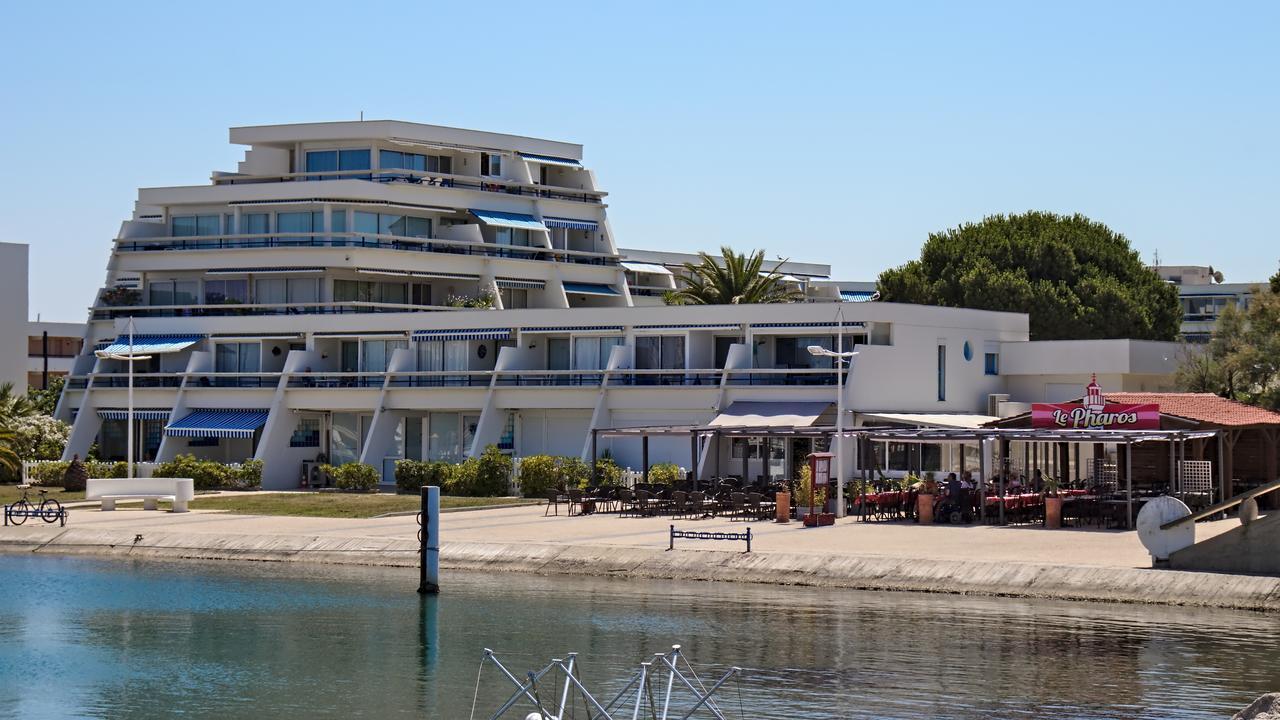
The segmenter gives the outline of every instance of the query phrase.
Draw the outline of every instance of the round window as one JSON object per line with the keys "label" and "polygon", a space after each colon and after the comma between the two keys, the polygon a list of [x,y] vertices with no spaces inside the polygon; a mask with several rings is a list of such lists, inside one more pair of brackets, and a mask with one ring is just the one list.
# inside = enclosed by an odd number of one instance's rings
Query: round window
{"label": "round window", "polygon": [[972,349],[970,343],[966,340],[963,346],[963,357],[966,362],[971,361],[973,356]]}

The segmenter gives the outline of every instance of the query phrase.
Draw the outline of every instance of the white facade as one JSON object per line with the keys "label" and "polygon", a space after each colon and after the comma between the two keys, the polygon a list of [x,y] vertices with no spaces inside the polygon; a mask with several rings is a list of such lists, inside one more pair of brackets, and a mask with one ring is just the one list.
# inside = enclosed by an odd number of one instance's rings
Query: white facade
{"label": "white facade", "polygon": [[[827,266],[793,262],[777,269],[795,277],[811,302],[780,305],[665,306],[659,289],[676,287],[675,270],[688,256],[618,249],[606,216],[605,195],[574,144],[401,122],[341,122],[232,129],[232,141],[250,146],[236,173],[216,173],[210,186],[141,189],[133,217],[122,225],[59,414],[75,421],[67,457],[97,443],[104,454],[123,454],[126,363],[94,358],[93,349],[126,341],[127,322],[134,319],[134,347],[154,357],[135,366],[138,457],[165,461],[185,452],[223,460],[262,459],[265,487],[296,487],[308,461],[362,461],[389,469],[394,458],[457,459],[494,444],[513,454],[589,454],[593,428],[707,423],[736,401],[836,402],[836,376],[830,362],[808,354],[809,345],[856,347],[860,353],[847,388],[846,406],[851,412],[982,413],[1021,376],[1000,363],[1029,337],[1026,315],[870,302],[869,287],[830,281]],[[649,460],[691,465],[694,454],[687,440],[653,440]],[[600,442],[623,465],[640,466],[640,441],[616,438]],[[698,454],[702,474],[735,451],[727,446]],[[1063,376],[1089,373],[1091,358],[1080,355],[1082,367],[1063,367]],[[490,297],[492,309],[457,307]],[[786,448],[785,462],[803,450]]]}
{"label": "white facade", "polygon": [[25,340],[28,317],[28,270],[29,248],[26,244],[10,243],[0,243],[0,337],[5,339],[0,345],[0,383],[12,383],[18,394],[25,392],[27,385],[27,344]]}

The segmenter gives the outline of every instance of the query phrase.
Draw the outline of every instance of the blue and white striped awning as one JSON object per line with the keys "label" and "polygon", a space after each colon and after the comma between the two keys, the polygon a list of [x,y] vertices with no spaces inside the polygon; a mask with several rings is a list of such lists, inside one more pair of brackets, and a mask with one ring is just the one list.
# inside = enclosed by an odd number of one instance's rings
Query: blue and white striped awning
{"label": "blue and white striped awning", "polygon": [[563,282],[564,290],[568,293],[608,296],[617,296],[621,294],[613,287],[609,285],[597,283],[573,282]]}
{"label": "blue and white striped awning", "polygon": [[547,231],[547,226],[532,215],[517,213],[472,209],[468,211],[487,225],[498,227],[543,231]]}
{"label": "blue and white striped awning", "polygon": [[548,227],[582,230],[593,232],[598,230],[599,225],[596,221],[566,218],[556,217],[544,217],[542,223]]}
{"label": "blue and white striped awning", "polygon": [[205,272],[210,275],[280,274],[322,273],[325,269],[318,267],[280,266],[282,267],[255,267],[221,268],[210,269]]}
{"label": "blue and white striped awning", "polygon": [[415,341],[445,341],[468,340],[504,340],[511,337],[511,328],[487,328],[485,329],[440,329],[415,331],[412,336]]}
{"label": "blue and white striped awning", "polygon": [[620,326],[536,326],[520,328],[521,333],[621,333],[624,329]]}
{"label": "blue and white striped awning", "polygon": [[840,290],[841,301],[846,302],[865,302],[872,301],[877,294],[876,291],[865,290]]}
{"label": "blue and white striped awning", "polygon": [[634,329],[639,331],[688,330],[741,330],[741,325],[726,323],[706,323],[704,324],[657,324],[637,325]]}
{"label": "blue and white striped awning", "polygon": [[[170,409],[158,408],[134,408],[132,412],[133,418],[139,420],[168,420],[171,413]],[[101,408],[97,410],[97,415],[104,420],[128,420],[130,411],[126,408]]]}
{"label": "blue and white striped awning", "polygon": [[479,276],[474,274],[445,272],[441,271],[404,270],[387,268],[356,268],[356,273],[363,274],[402,277],[410,277],[432,279],[445,279],[478,280]]}
{"label": "blue and white striped awning", "polygon": [[[755,323],[751,324],[752,331],[756,333],[781,334],[791,331],[795,331],[813,328],[833,330],[837,330],[841,327],[841,323],[834,321],[821,321],[817,322],[789,322],[767,323]],[[842,324],[846,329],[864,327],[864,322],[858,321],[847,321]]]}
{"label": "blue and white striped awning", "polygon": [[582,167],[580,161],[574,159],[520,152],[519,155],[522,159],[548,165],[552,165],[568,167],[579,169]]}
{"label": "blue and white striped awning", "polygon": [[269,413],[268,409],[198,409],[191,412],[180,420],[167,426],[164,433],[172,437],[221,438],[249,438],[266,423]]}
{"label": "blue and white striped awning", "polygon": [[135,334],[132,338],[132,349],[130,345],[130,336],[121,334],[114,342],[102,347],[97,351],[118,355],[149,355],[179,352],[205,339],[205,335],[153,334]]}
{"label": "blue and white striped awning", "polygon": [[544,289],[546,284],[544,280],[534,279],[529,279],[507,278],[499,277],[495,279],[496,286],[503,289]]}

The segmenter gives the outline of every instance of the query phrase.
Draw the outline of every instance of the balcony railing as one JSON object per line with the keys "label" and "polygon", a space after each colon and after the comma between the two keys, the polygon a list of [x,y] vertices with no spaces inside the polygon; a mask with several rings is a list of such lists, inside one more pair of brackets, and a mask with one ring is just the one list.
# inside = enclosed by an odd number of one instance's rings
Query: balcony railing
{"label": "balcony railing", "polygon": [[837,384],[837,377],[835,369],[752,369],[725,370],[728,385],[764,386],[820,386]]}
{"label": "balcony railing", "polygon": [[259,316],[288,315],[325,315],[451,311],[460,309],[454,307],[365,302],[328,302],[324,303],[252,304],[160,305],[100,306],[93,308],[93,320],[111,320],[119,318],[170,317]]}
{"label": "balcony railing", "polygon": [[117,239],[116,246],[120,252],[178,251],[307,247],[364,248],[547,261],[606,266],[616,266],[620,261],[619,256],[605,253],[529,246],[518,246],[489,243],[375,234],[343,233],[275,233],[271,234],[245,234]]}
{"label": "balcony railing", "polygon": [[488,387],[491,383],[494,374],[490,371],[421,371],[417,372],[395,373],[389,384],[390,387],[399,388],[414,387],[418,388],[441,387]]}
{"label": "balcony railing", "polygon": [[312,372],[291,375],[288,384],[288,388],[343,389],[358,389],[381,388],[385,383],[387,374],[380,372]]}
{"label": "balcony railing", "polygon": [[[134,388],[175,388],[180,387],[184,376],[179,373],[135,373],[132,380]],[[129,376],[124,373],[96,373],[89,376],[92,388],[127,388],[129,384]]]}
{"label": "balcony railing", "polygon": [[213,180],[215,185],[251,184],[321,181],[350,179],[381,183],[399,183],[448,189],[480,191],[594,204],[600,204],[606,192],[525,183],[504,179],[397,169],[373,170],[360,170],[289,173],[270,175],[218,175]]}

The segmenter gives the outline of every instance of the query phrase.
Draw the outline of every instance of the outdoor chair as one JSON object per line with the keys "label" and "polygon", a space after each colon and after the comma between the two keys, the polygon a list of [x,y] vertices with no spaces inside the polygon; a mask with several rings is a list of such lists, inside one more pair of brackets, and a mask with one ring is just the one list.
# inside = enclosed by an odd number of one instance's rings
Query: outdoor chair
{"label": "outdoor chair", "polygon": [[567,504],[568,500],[555,488],[551,488],[546,491],[547,505],[544,511],[544,517],[548,516],[554,509],[554,514],[558,516],[558,504]]}
{"label": "outdoor chair", "polygon": [[655,506],[653,496],[650,492],[643,490],[639,490],[634,493],[635,500],[633,508],[636,517],[646,517],[654,514]]}
{"label": "outdoor chair", "polygon": [[635,514],[637,511],[637,503],[635,491],[623,488],[618,491],[617,495],[619,512],[619,517],[624,517],[630,514]]}
{"label": "outdoor chair", "polygon": [[674,491],[672,495],[669,509],[673,518],[678,518],[685,517],[689,514],[690,510],[688,503],[688,493],[681,491]]}
{"label": "outdoor chair", "polygon": [[689,494],[687,500],[690,515],[694,517],[702,517],[708,514],[709,508],[707,504],[704,491],[696,491]]}
{"label": "outdoor chair", "polygon": [[746,505],[746,494],[739,492],[731,492],[729,500],[730,505],[729,512],[731,520],[745,519],[747,510]]}
{"label": "outdoor chair", "polygon": [[748,514],[752,519],[760,520],[764,517],[762,504],[763,496],[757,492],[751,492],[746,495],[746,506]]}
{"label": "outdoor chair", "polygon": [[575,509],[578,514],[583,514],[583,505],[584,495],[582,490],[578,488],[571,488],[567,490],[569,515],[571,516],[575,515]]}

